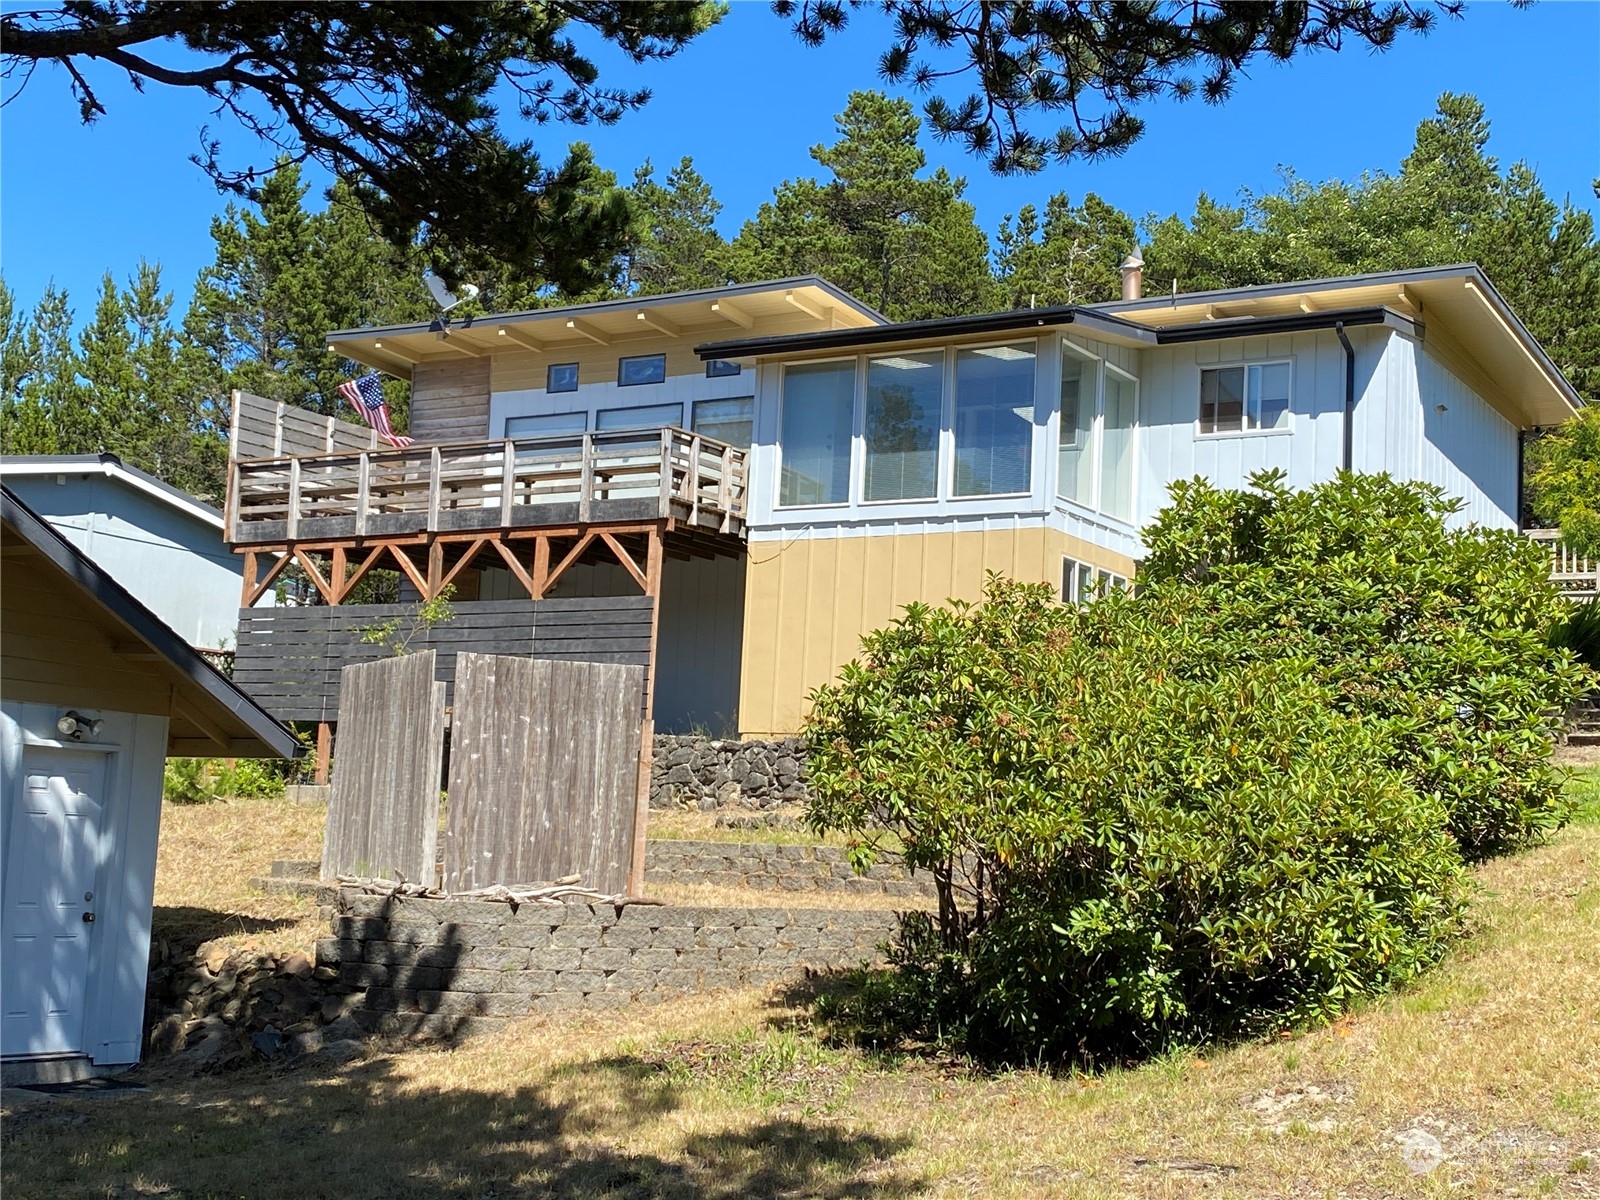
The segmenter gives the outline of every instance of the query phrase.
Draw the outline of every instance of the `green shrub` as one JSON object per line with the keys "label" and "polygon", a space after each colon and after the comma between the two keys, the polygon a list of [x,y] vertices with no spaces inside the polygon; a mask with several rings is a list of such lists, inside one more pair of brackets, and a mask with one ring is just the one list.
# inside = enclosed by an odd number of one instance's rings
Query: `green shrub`
{"label": "green shrub", "polygon": [[163,793],[166,801],[177,804],[198,804],[226,798],[254,798],[282,794],[286,782],[280,765],[265,760],[243,759],[230,760],[193,758],[168,758],[165,769]]}
{"label": "green shrub", "polygon": [[1146,595],[1194,594],[1203,614],[1197,638],[1199,657],[1185,669],[1203,674],[1229,664],[1304,658],[1333,691],[1338,710],[1382,725],[1390,764],[1404,773],[1416,792],[1443,800],[1453,834],[1470,860],[1502,853],[1560,825],[1568,809],[1548,753],[1561,716],[1593,678],[1550,638],[1567,613],[1540,547],[1510,531],[1452,530],[1445,523],[1459,506],[1435,487],[1352,473],[1301,492],[1284,488],[1281,472],[1256,475],[1249,490],[1222,490],[1198,479],[1173,485],[1172,502],[1143,534],[1149,552],[1138,579]]}
{"label": "green shrub", "polygon": [[1462,866],[1438,799],[1413,794],[1362,720],[1340,712],[1308,661],[1290,660],[1184,672],[1207,652],[1191,640],[1202,613],[1191,597],[1108,597],[1083,614],[1054,605],[1049,589],[992,580],[985,604],[909,608],[901,621],[871,636],[838,685],[817,693],[809,734],[813,824],[854,834],[857,861],[871,861],[884,838],[896,838],[909,865],[932,871],[942,896],[937,916],[908,921],[895,954],[895,974],[869,988],[856,1015],[890,1035],[956,1036],[969,1050],[1013,1058],[1145,1055],[1171,1043],[1226,1036],[1325,1015],[1415,974],[1440,955],[1459,922]]}

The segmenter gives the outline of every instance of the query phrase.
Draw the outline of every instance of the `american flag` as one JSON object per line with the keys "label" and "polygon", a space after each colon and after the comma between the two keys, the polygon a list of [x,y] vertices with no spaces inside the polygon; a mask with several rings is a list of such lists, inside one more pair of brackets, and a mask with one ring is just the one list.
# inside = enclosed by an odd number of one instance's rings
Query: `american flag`
{"label": "american flag", "polygon": [[405,448],[413,445],[413,439],[394,433],[389,420],[380,375],[374,372],[340,384],[337,390],[338,395],[347,401],[384,442],[397,448]]}

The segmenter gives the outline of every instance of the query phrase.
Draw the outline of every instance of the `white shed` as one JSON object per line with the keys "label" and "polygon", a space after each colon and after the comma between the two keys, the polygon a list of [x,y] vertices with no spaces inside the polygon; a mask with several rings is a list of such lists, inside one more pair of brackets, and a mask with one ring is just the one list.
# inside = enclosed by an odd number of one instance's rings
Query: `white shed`
{"label": "white shed", "polygon": [[133,1064],[140,1056],[164,760],[168,755],[296,757],[300,748],[291,735],[108,573],[6,488],[0,490],[0,838],[0,942],[0,1062],[7,1082],[73,1078]]}

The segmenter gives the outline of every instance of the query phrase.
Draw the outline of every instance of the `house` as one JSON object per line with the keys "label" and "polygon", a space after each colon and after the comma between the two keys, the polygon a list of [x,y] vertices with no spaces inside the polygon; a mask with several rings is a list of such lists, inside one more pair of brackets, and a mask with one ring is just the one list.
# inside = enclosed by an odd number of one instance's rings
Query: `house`
{"label": "house", "polygon": [[[246,558],[246,604],[291,564],[306,572],[326,600],[321,646],[336,651],[352,582],[376,567],[400,571],[419,596],[454,587],[457,609],[500,624],[502,646],[533,655],[609,657],[651,667],[646,713],[660,730],[704,729],[773,738],[799,729],[809,695],[907,602],[977,596],[987,570],[1054,584],[1068,602],[1136,575],[1141,532],[1175,480],[1200,474],[1228,486],[1275,466],[1301,487],[1350,469],[1434,482],[1464,502],[1458,521],[1517,527],[1522,433],[1566,420],[1582,402],[1482,272],[1471,264],[1193,294],[1143,296],[1141,262],[1129,258],[1122,301],[893,324],[819,279],[809,278],[420,325],[333,332],[329,346],[354,360],[412,382],[412,449],[363,448],[358,427],[338,454],[330,426],[321,453],[268,453],[285,439],[271,419],[237,432],[230,467],[228,538]],[[323,690],[321,717],[332,712],[326,677],[281,678],[268,708]]]}
{"label": "house", "polygon": [[295,757],[296,739],[92,559],[7,488],[0,489],[0,802],[0,860],[4,865],[0,920],[0,1063],[7,1083],[71,1079],[136,1063],[140,1055],[164,760],[169,755]]}
{"label": "house", "polygon": [[122,462],[114,453],[77,456],[7,456],[0,459],[0,476],[19,498],[104,569],[194,647],[214,651],[232,648],[236,635],[242,563],[223,541],[223,513],[198,499]]}

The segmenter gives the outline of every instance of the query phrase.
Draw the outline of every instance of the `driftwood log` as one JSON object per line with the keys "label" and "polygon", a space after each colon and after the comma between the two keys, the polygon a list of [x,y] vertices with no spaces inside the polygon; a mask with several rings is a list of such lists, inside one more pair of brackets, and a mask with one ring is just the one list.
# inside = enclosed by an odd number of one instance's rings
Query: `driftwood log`
{"label": "driftwood log", "polygon": [[468,891],[452,892],[407,881],[398,876],[391,880],[339,874],[337,881],[340,886],[355,889],[365,894],[420,899],[495,901],[513,905],[583,903],[594,905],[659,904],[660,901],[629,897],[623,894],[606,894],[581,885],[579,875],[571,875],[552,882],[510,885],[495,885]]}

